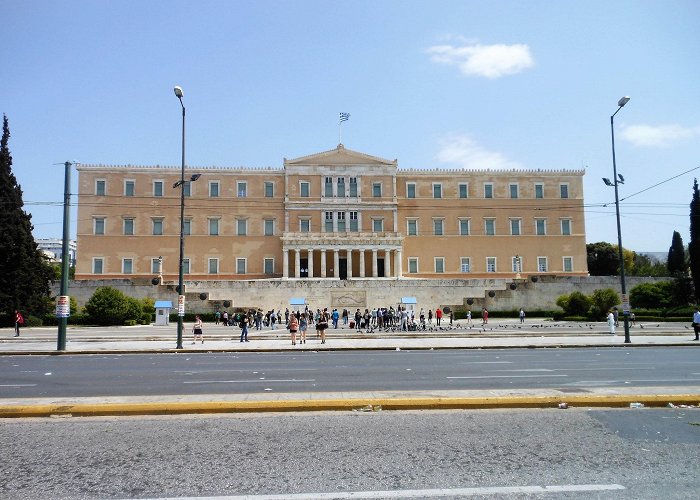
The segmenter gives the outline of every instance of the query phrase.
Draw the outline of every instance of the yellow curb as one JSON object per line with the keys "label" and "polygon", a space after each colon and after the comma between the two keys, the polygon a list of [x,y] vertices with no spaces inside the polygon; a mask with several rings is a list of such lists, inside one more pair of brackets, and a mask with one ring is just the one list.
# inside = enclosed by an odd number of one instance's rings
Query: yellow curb
{"label": "yellow curb", "polygon": [[71,405],[18,405],[0,406],[0,418],[67,416],[110,416],[230,413],[291,412],[304,411],[331,411],[370,410],[379,407],[384,410],[449,409],[539,408],[557,407],[561,403],[566,403],[570,407],[627,407],[631,403],[641,403],[647,407],[663,407],[670,403],[675,404],[700,405],[700,394],[670,394],[666,395],[570,395],[511,397],[435,398],[405,398],[385,399],[381,398],[263,401],[187,402],[79,404]]}

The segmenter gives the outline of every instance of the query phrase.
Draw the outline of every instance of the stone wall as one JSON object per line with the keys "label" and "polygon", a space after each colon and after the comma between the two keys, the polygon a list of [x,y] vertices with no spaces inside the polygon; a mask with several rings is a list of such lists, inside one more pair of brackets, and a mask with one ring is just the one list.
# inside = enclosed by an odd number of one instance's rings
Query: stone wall
{"label": "stone wall", "polygon": [[[484,306],[491,310],[538,309],[557,310],[556,300],[559,296],[576,291],[589,295],[596,289],[609,288],[620,291],[619,277],[567,277],[539,276],[536,283],[528,279],[516,280],[494,279],[424,280],[401,279],[304,280],[199,281],[186,282],[186,311],[191,312],[209,312],[225,306],[225,302],[230,303],[230,308],[260,308],[264,310],[288,308],[291,298],[303,298],[309,306],[314,308],[333,307],[350,309],[396,305],[405,297],[416,297],[416,309],[443,306],[467,306],[468,299],[473,299],[472,309],[477,310]],[[68,294],[76,299],[79,306],[83,306],[99,286],[113,287],[134,298],[151,298],[155,300],[169,300],[177,304],[177,295],[174,284],[153,286],[148,280],[83,280],[70,282]],[[649,278],[629,277],[626,281],[628,291],[640,283],[665,280],[669,278]],[[56,296],[59,292],[59,283],[55,283],[52,291]],[[208,294],[205,300],[200,300],[200,294]]]}

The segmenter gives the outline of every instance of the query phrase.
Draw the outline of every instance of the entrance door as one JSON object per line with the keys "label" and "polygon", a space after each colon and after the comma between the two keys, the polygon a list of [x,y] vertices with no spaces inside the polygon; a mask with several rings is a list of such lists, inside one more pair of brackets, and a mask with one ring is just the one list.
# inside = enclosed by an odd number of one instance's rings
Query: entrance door
{"label": "entrance door", "polygon": [[307,278],[309,274],[308,263],[308,259],[306,258],[301,258],[300,261],[300,277],[305,278]]}
{"label": "entrance door", "polygon": [[380,277],[384,277],[384,259],[377,259],[377,276]]}
{"label": "entrance door", "polygon": [[345,258],[340,258],[339,261],[339,277],[342,281],[347,279],[347,259]]}

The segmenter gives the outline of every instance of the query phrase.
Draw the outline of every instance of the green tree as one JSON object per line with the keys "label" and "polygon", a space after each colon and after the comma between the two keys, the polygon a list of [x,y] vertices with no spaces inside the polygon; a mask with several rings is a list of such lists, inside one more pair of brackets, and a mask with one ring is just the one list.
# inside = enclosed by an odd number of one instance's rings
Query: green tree
{"label": "green tree", "polygon": [[141,320],[143,311],[143,303],[133,298],[127,296],[117,289],[110,287],[100,287],[94,293],[85,305],[85,312],[90,318],[91,322],[101,325],[122,325],[127,321],[131,320],[137,322]]}
{"label": "green tree", "polygon": [[584,294],[578,291],[575,291],[568,295],[564,295],[559,297],[556,302],[557,305],[562,308],[567,316],[583,316],[587,315],[592,303],[590,298]]}
{"label": "green tree", "polygon": [[594,276],[612,276],[618,274],[619,264],[619,258],[617,246],[604,242],[596,242],[598,243],[586,244],[589,275]]}
{"label": "green tree", "polygon": [[687,267],[685,250],[681,235],[677,231],[673,231],[672,243],[668,253],[667,266],[668,270],[671,275],[675,275],[677,273],[686,273]]}
{"label": "green tree", "polygon": [[592,316],[597,319],[605,316],[608,312],[608,311],[621,302],[618,294],[614,289],[606,288],[608,289],[598,289],[594,291],[591,297],[592,302],[591,311]]}
{"label": "green tree", "polygon": [[634,265],[628,275],[633,276],[665,277],[669,275],[667,267],[664,263],[647,255],[634,252]]}
{"label": "green tree", "polygon": [[673,284],[668,280],[663,282],[649,283],[643,283],[632,288],[630,292],[630,303],[633,308],[656,309],[668,308],[673,304],[672,293]]}
{"label": "green tree", "polygon": [[40,317],[50,311],[50,280],[53,274],[52,269],[37,246],[32,233],[31,216],[23,210],[23,192],[12,171],[12,157],[8,146],[10,134],[7,118],[4,114],[2,138],[0,144],[0,323],[9,323],[13,318],[13,309],[18,309],[24,313],[25,317],[29,315]]}
{"label": "green tree", "polygon": [[690,271],[695,292],[695,296],[700,296],[700,191],[698,187],[697,179],[694,179],[692,200],[690,204],[690,241],[688,249],[690,267]]}

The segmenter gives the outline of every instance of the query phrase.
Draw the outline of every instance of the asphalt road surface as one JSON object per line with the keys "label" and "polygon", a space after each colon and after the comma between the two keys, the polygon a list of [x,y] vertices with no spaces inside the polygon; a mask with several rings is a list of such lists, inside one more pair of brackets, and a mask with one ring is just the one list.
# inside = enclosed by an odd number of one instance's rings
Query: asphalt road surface
{"label": "asphalt road surface", "polygon": [[553,498],[696,499],[700,482],[700,409],[668,409],[589,410],[583,409],[372,412],[339,412],[161,417],[7,419],[0,421],[0,499],[56,499],[202,497],[251,495],[250,500],[274,499],[387,498]]}
{"label": "asphalt road surface", "polygon": [[581,392],[591,388],[623,387],[630,388],[659,387],[679,388],[700,386],[700,363],[695,349],[662,347],[658,348],[515,349],[493,350],[400,351],[244,353],[194,353],[119,355],[43,356],[0,356],[0,398],[179,395],[214,394],[299,393],[361,391],[478,390],[556,389],[566,392]]}

